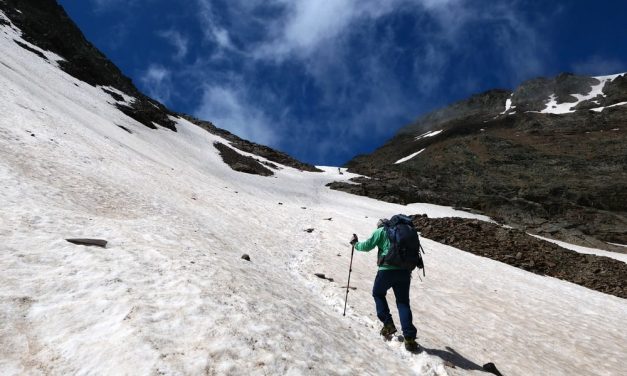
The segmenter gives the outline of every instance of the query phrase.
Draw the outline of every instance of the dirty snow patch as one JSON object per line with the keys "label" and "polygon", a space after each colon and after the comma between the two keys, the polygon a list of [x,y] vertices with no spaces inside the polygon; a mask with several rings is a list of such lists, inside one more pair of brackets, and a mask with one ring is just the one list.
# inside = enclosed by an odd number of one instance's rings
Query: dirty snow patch
{"label": "dirty snow patch", "polygon": [[506,101],[505,105],[505,109],[504,111],[500,113],[500,115],[504,115],[505,114],[509,111],[516,108],[516,106],[512,106],[512,98],[514,94],[513,92],[508,99]]}
{"label": "dirty snow patch", "polygon": [[627,263],[627,254],[617,253],[599,249],[581,246],[575,245],[561,241],[553,239],[543,237],[538,235],[530,234],[534,237],[543,240],[556,244],[564,248],[578,252],[578,253],[589,254],[608,257]]}
{"label": "dirty snow patch", "polygon": [[572,102],[557,104],[557,97],[555,94],[551,94],[545,108],[539,112],[544,113],[561,114],[575,112],[570,109],[579,103],[572,103]]}
{"label": "dirty snow patch", "polygon": [[604,107],[600,107],[591,109],[593,111],[598,112],[602,112],[605,108],[609,108],[618,106],[622,106],[627,104],[627,102],[621,102],[608,106]]}
{"label": "dirty snow patch", "polygon": [[594,78],[601,81],[611,82],[612,81],[618,77],[623,75],[627,73],[627,72],[622,72],[624,73],[620,73],[611,75],[601,76],[596,76],[592,78]]}
{"label": "dirty snow patch", "polygon": [[412,154],[403,158],[402,158],[395,162],[395,164],[397,164],[405,162],[411,159],[424,151],[425,150],[424,148],[419,151]]}
{"label": "dirty snow patch", "polygon": [[506,107],[504,112],[503,113],[507,112],[511,107],[512,101],[511,97],[506,100]]}
{"label": "dirty snow patch", "polygon": [[348,172],[348,168],[344,168],[335,166],[317,166],[315,167],[323,171],[321,174],[329,177],[329,181],[333,181],[344,180],[348,181],[349,179],[358,177],[362,177],[364,176],[359,174]]}
{"label": "dirty snow patch", "polygon": [[439,130],[435,131],[430,131],[416,137],[415,140],[418,140],[423,138],[432,137],[437,135],[441,133],[444,130]]}

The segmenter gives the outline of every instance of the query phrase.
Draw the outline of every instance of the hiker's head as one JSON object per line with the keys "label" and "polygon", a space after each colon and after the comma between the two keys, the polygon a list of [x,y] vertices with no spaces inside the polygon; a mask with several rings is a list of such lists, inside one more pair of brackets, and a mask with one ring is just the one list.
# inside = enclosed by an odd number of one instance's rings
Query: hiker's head
{"label": "hiker's head", "polygon": [[384,226],[384,225],[388,220],[384,218],[382,218],[378,220],[377,224],[377,228],[379,228],[383,226]]}

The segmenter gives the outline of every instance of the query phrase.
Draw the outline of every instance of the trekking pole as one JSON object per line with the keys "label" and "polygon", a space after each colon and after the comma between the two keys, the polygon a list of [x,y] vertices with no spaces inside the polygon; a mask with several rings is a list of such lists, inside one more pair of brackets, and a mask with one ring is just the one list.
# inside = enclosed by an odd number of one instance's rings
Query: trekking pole
{"label": "trekking pole", "polygon": [[[426,270],[424,263],[424,260],[423,262],[423,275],[426,279],[426,274],[425,270]],[[420,246],[420,250],[421,250],[423,254],[426,254],[421,244]]]}
{"label": "trekking pole", "polygon": [[349,270],[348,280],[346,290],[345,304],[343,316],[345,316],[346,310],[348,293],[349,293],[350,278],[352,270],[352,263],[354,251],[354,243],[352,246],[351,252],[351,256]]}

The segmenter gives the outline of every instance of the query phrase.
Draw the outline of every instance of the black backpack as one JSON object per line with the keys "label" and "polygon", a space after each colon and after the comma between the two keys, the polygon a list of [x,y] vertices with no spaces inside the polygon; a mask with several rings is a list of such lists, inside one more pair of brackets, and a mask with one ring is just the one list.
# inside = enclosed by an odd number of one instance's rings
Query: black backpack
{"label": "black backpack", "polygon": [[420,244],[418,233],[410,218],[401,214],[394,216],[384,223],[384,228],[390,242],[390,247],[385,257],[378,256],[378,265],[384,264],[401,267],[411,271],[416,268],[423,270],[423,275],[425,274],[423,260],[420,252],[424,253]]}

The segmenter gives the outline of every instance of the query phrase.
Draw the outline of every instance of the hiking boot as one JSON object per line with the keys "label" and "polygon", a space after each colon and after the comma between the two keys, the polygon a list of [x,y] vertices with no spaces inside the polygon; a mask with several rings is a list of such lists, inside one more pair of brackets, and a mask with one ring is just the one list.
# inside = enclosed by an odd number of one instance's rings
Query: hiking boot
{"label": "hiking boot", "polygon": [[404,342],[405,349],[410,352],[415,353],[419,352],[419,347],[417,343],[414,338],[409,337],[405,337]]}
{"label": "hiking boot", "polygon": [[381,335],[387,338],[391,337],[393,334],[397,332],[397,330],[394,324],[392,323],[387,323],[389,324],[384,324],[384,325],[380,332]]}

